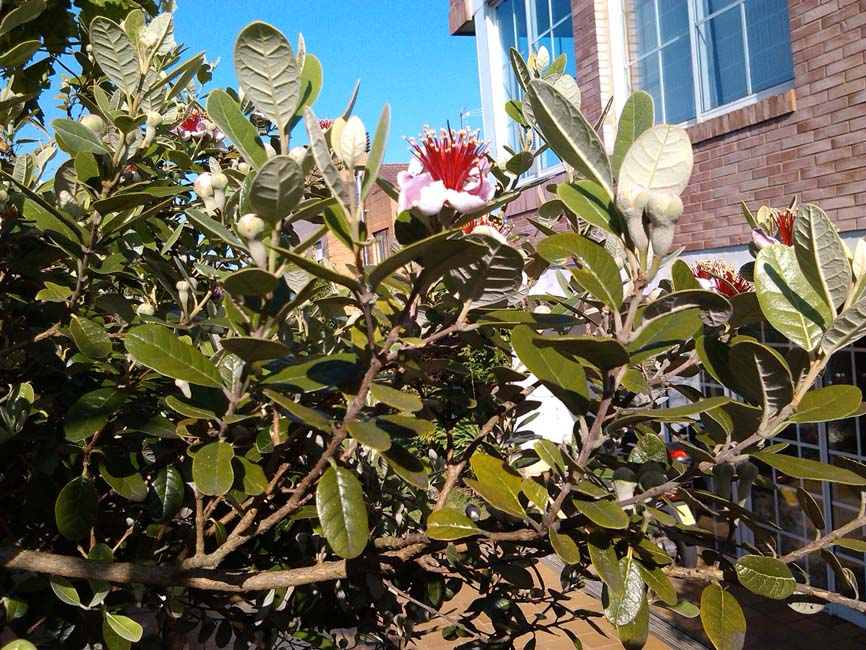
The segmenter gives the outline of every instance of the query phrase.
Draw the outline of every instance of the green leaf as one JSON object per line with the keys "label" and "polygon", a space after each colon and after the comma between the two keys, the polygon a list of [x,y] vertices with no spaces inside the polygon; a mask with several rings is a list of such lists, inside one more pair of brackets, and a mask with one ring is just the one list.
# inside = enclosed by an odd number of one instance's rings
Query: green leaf
{"label": "green leaf", "polygon": [[282,254],[288,261],[305,270],[311,274],[326,281],[335,283],[348,288],[354,291],[360,289],[360,285],[357,279],[349,276],[343,275],[331,269],[308,258],[281,247],[272,247]]}
{"label": "green leaf", "polygon": [[569,258],[573,258],[580,267],[572,272],[579,284],[596,298],[615,310],[619,309],[623,300],[623,290],[620,270],[610,253],[602,246],[576,233],[559,233],[542,239],[536,246],[537,252],[547,261],[556,264],[566,263]]}
{"label": "green leaf", "polygon": [[173,332],[164,326],[149,324],[135,327],[126,334],[124,341],[126,349],[135,361],[154,370],[163,375],[198,385],[214,387],[222,387],[222,381],[218,370],[205,355],[193,346],[178,339]]}
{"label": "green leaf", "polygon": [[240,489],[246,494],[250,496],[254,496],[262,494],[266,491],[269,482],[262,467],[241,456],[236,456],[232,461],[235,467],[235,472],[236,482],[240,482]]}
{"label": "green leaf", "polygon": [[703,628],[716,650],[740,650],[744,647],[746,628],[746,621],[741,608],[734,597],[717,585],[711,584],[706,587],[702,593],[700,607],[700,614]]}
{"label": "green leaf", "polygon": [[257,267],[247,267],[229,274],[222,279],[222,286],[231,294],[238,297],[247,296],[264,296],[272,292],[277,288],[279,281],[277,277],[265,270]]}
{"label": "green leaf", "polygon": [[209,118],[220,128],[249,164],[258,169],[268,161],[267,154],[260,142],[257,130],[244,115],[236,101],[224,91],[220,89],[214,89],[209,93],[206,105],[206,110]]}
{"label": "green leaf", "polygon": [[674,263],[671,268],[671,277],[675,291],[679,291],[700,289],[701,287],[688,264],[679,258]]}
{"label": "green leaf", "polygon": [[590,336],[572,335],[540,335],[533,338],[535,344],[540,347],[553,347],[560,353],[580,357],[601,370],[605,371],[629,364],[629,356],[627,350],[616,339]]}
{"label": "green leaf", "polygon": [[656,566],[649,566],[637,560],[637,566],[646,585],[655,592],[656,596],[669,606],[676,606],[678,602],[678,598],[676,590],[667,575],[663,572],[661,568]]}
{"label": "green leaf", "polygon": [[642,650],[645,646],[649,636],[649,605],[645,594],[642,599],[637,613],[633,619],[627,624],[617,626],[617,633],[624,650]]}
{"label": "green leaf", "polygon": [[820,348],[823,353],[828,356],[837,350],[862,337],[866,332],[866,298],[863,298],[841,313],[830,325],[820,341]]}
{"label": "green leaf", "polygon": [[564,533],[560,533],[552,527],[548,531],[552,548],[562,561],[570,565],[576,565],[580,563],[580,553],[576,542],[568,535]]}
{"label": "green leaf", "polygon": [[103,640],[108,650],[130,650],[131,647],[131,643],[117,634],[111,627],[106,620],[103,620],[102,629]]}
{"label": "green leaf", "polygon": [[604,544],[596,544],[591,536],[587,543],[587,548],[589,553],[591,564],[595,571],[608,588],[614,593],[621,593],[624,588],[624,584],[623,577],[619,569],[619,562],[614,547],[607,538],[603,540]]}
{"label": "green leaf", "polygon": [[866,552],[866,541],[852,538],[840,538],[834,541],[835,545],[850,549],[859,552]]}
{"label": "green leaf", "polygon": [[148,489],[141,474],[132,467],[130,463],[121,464],[100,460],[99,465],[100,474],[113,490],[128,500],[139,503],[146,500],[148,493]]}
{"label": "green leaf", "polygon": [[419,458],[411,453],[404,447],[395,443],[391,443],[387,450],[381,452],[389,466],[394,472],[409,484],[423,490],[427,489],[429,482],[427,471],[424,465]]}
{"label": "green leaf", "polygon": [[525,517],[525,512],[519,498],[522,488],[522,478],[501,459],[478,452],[470,458],[470,464],[478,480],[465,479],[465,483],[474,490],[486,501],[492,506],[508,514],[521,518]]}
{"label": "green leaf", "polygon": [[557,195],[567,208],[582,220],[613,235],[618,236],[621,232],[619,221],[611,199],[602,187],[592,181],[584,179],[571,183],[562,183],[557,186]]}
{"label": "green leaf", "polygon": [[393,388],[384,384],[374,384],[371,387],[370,392],[373,398],[390,406],[400,411],[409,412],[417,412],[423,408],[423,404],[420,398],[416,394],[407,392]]}
{"label": "green leaf", "polygon": [[760,251],[755,264],[755,284],[761,310],[771,325],[796,345],[808,351],[815,350],[825,330],[832,320],[832,314],[828,305],[815,291],[800,269],[793,249],[782,244],[775,244]]}
{"label": "green leaf", "polygon": [[450,231],[443,231],[404,247],[388,257],[370,272],[369,281],[371,289],[375,289],[380,283],[392,275],[400,268],[410,263],[421,259],[422,255],[427,251],[452,235]]}
{"label": "green leaf", "polygon": [[366,446],[381,452],[388,450],[391,446],[391,439],[388,433],[376,425],[374,421],[351,420],[347,426],[349,432],[352,437]]}
{"label": "green leaf", "polygon": [[313,104],[318,96],[322,88],[322,65],[318,58],[311,54],[305,53],[303,57],[303,66],[301,72],[300,85],[301,89],[299,102],[289,126],[290,131],[296,123],[303,119],[303,112],[304,108]]}
{"label": "green leaf", "polygon": [[852,283],[852,270],[847,258],[844,245],[835,227],[826,214],[816,205],[802,205],[798,207],[793,230],[794,249],[798,263],[803,273],[812,286],[835,314],[835,309],[845,301]]}
{"label": "green leaf", "polygon": [[112,387],[94,390],[83,395],[71,406],[64,419],[64,430],[67,440],[74,443],[80,443],[104,428],[110,419],[124,403],[126,398],[124,393]]}
{"label": "green leaf", "polygon": [[627,514],[616,502],[605,499],[594,501],[575,500],[574,503],[578,510],[591,521],[597,525],[609,529],[624,529],[628,527],[629,522],[629,518]]}
{"label": "green leaf", "polygon": [[62,150],[72,155],[82,152],[88,152],[108,155],[108,151],[94,131],[80,123],[69,119],[58,118],[51,121],[51,125],[55,132],[56,141]]}
{"label": "green leaf", "polygon": [[222,339],[221,343],[224,348],[249,363],[287,357],[290,353],[290,349],[282,342],[270,339],[262,339],[254,337],[233,337]]}
{"label": "green leaf", "polygon": [[74,341],[80,352],[92,358],[99,359],[106,357],[112,352],[112,344],[110,339],[104,328],[100,325],[90,320],[73,315],[70,324],[70,332]]}
{"label": "green leaf", "polygon": [[652,461],[664,464],[668,462],[668,457],[667,448],[663,440],[657,435],[652,432],[641,437],[628,455],[628,462],[641,464]]}
{"label": "green leaf", "polygon": [[684,617],[692,619],[697,617],[700,615],[700,611],[698,607],[689,601],[680,601],[674,605],[668,605],[662,602],[657,602],[653,604],[674,612]]}
{"label": "green leaf", "polygon": [[631,356],[631,364],[636,364],[658,355],[689,340],[701,326],[701,314],[699,310],[694,309],[662,316],[641,324],[633,335],[631,340],[626,346]]}
{"label": "green leaf", "polygon": [[693,167],[693,156],[691,144],[686,130],[679,126],[664,124],[655,126],[643,132],[631,145],[622,160],[619,172],[619,187],[625,188],[636,186],[649,190],[669,190],[679,194],[685,189]]}
{"label": "green leaf", "polygon": [[549,499],[549,495],[545,486],[541,483],[533,478],[527,477],[522,480],[521,485],[521,489],[531,503],[537,507],[539,511],[544,512]]}
{"label": "green leaf", "polygon": [[361,484],[351,471],[340,467],[329,467],[320,478],[316,492],[316,506],[323,532],[331,548],[338,556],[349,559],[359,556],[367,545],[369,534],[368,516]]}
{"label": "green leaf", "polygon": [[787,421],[792,422],[807,423],[828,422],[835,420],[842,420],[848,417],[858,409],[863,401],[863,395],[859,388],[840,384],[835,386],[826,386],[812,390],[805,394],[797,406],[797,411]]}
{"label": "green leaf", "polygon": [[[725,396],[717,396],[699,400],[695,402],[680,405],[675,407],[654,409],[640,409],[626,413],[616,421],[618,427],[645,420],[653,420],[661,422],[686,422],[705,412],[730,403],[732,398]],[[650,445],[655,443],[645,443]]]}
{"label": "green leaf", "polygon": [[200,210],[189,208],[185,213],[191,222],[202,232],[214,241],[222,241],[240,250],[246,250],[244,244],[227,228],[222,224],[216,221]]}
{"label": "green leaf", "polygon": [[90,39],[93,49],[93,55],[102,70],[110,80],[130,98],[140,92],[141,76],[141,70],[135,48],[126,32],[116,23],[109,19],[99,15],[91,22],[89,32]]}
{"label": "green leaf", "polygon": [[300,358],[264,379],[263,383],[284,385],[296,392],[311,392],[349,382],[356,378],[359,374],[359,367],[355,355],[348,353],[338,353],[330,355]]}
{"label": "green leaf", "polygon": [[32,56],[37,51],[42,47],[42,42],[37,39],[19,42],[13,46],[4,53],[0,55],[0,66],[7,67],[14,67],[19,66],[27,62]]}
{"label": "green leaf", "polygon": [[278,133],[286,133],[299,102],[301,90],[300,72],[297,59],[290,43],[280,31],[267,23],[256,21],[243,28],[238,37],[234,49],[234,63],[238,80],[248,99],[276,126]]}
{"label": "green leaf", "polygon": [[628,624],[635,619],[645,599],[645,593],[644,584],[636,561],[630,554],[619,560],[619,571],[623,579],[624,587],[622,591],[616,592],[608,588],[604,589],[608,598],[602,600],[605,606],[605,617],[614,625],[619,626]]}
{"label": "green leaf", "polygon": [[55,503],[55,519],[58,531],[69,540],[76,541],[81,539],[88,535],[95,522],[98,509],[98,495],[92,480],[84,476],[79,476],[68,482],[61,490]]}
{"label": "green leaf", "polygon": [[523,364],[540,380],[575,414],[585,413],[589,403],[589,395],[584,368],[578,361],[562,354],[554,347],[539,347],[534,331],[527,326],[520,325],[512,331],[511,343],[515,353]]}
{"label": "green leaf", "polygon": [[533,80],[528,83],[527,94],[537,127],[552,150],[564,161],[573,167],[587,178],[597,183],[608,196],[613,196],[613,184],[610,164],[603,144],[595,131],[576,106],[558,89],[543,80]]}
{"label": "green leaf", "polygon": [[266,389],[263,393],[275,403],[285,409],[298,421],[309,426],[325,433],[331,433],[331,421],[328,415],[320,411],[301,405],[290,398],[280,394],[275,391]]}
{"label": "green leaf", "polygon": [[654,105],[652,96],[644,91],[638,91],[631,94],[624,105],[618,121],[616,138],[614,146],[614,152],[611,160],[613,175],[618,178],[622,162],[628,150],[639,136],[654,125]]}
{"label": "green leaf", "polygon": [[29,641],[20,639],[16,639],[4,645],[1,650],[38,650],[36,646]]}
{"label": "green leaf", "polygon": [[733,308],[731,304],[725,297],[718,293],[701,289],[688,289],[690,290],[677,291],[663,295],[647,305],[643,313],[643,323],[661,316],[697,308],[701,310],[703,322],[711,326],[721,326],[728,322],[733,312]]}
{"label": "green leaf", "polygon": [[754,593],[768,598],[780,600],[789,597],[794,591],[796,582],[788,566],[779,559],[754,555],[744,555],[736,561],[735,568],[740,584]]}
{"label": "green leaf", "polygon": [[[311,151],[316,164],[319,169],[326,184],[340,205],[344,207],[344,213],[347,212],[345,208],[347,195],[343,182],[334,162],[324,134],[312,109],[307,106],[304,110],[305,124],[308,134]],[[352,248],[352,241],[344,242],[348,247]]]}
{"label": "green leaf", "polygon": [[365,166],[364,178],[361,187],[361,201],[364,201],[374,187],[384,156],[388,135],[390,123],[390,106],[386,103],[382,110],[367,159]]}
{"label": "green leaf", "polygon": [[162,524],[169,522],[179,511],[182,505],[184,492],[184,481],[179,471],[173,467],[160,469],[152,480],[150,486],[147,499],[148,512],[155,523]]}
{"label": "green leaf", "polygon": [[756,342],[746,340],[736,343],[731,349],[730,360],[732,367],[736,368],[738,388],[741,394],[749,401],[764,408],[766,418],[774,415],[793,400],[794,388],[790,372],[784,360],[772,349]]}
{"label": "green leaf", "polygon": [[543,439],[539,439],[534,442],[533,447],[541,460],[551,468],[562,474],[565,470],[565,462],[561,451],[556,444],[549,440]]}
{"label": "green leaf", "polygon": [[226,494],[230,490],[234,480],[234,471],[232,465],[232,460],[235,454],[232,445],[224,441],[216,441],[208,444],[198,450],[193,458],[192,469],[192,477],[198,491],[203,494],[213,496]]}
{"label": "green leaf", "polygon": [[451,541],[466,538],[483,532],[472,520],[461,511],[451,508],[445,508],[431,513],[427,519],[427,527],[426,534],[429,538],[444,541]]}
{"label": "green leaf", "polygon": [[754,458],[763,462],[786,475],[795,478],[831,482],[857,486],[866,485],[866,479],[850,470],[812,460],[769,451],[760,451],[749,454]]}
{"label": "green leaf", "polygon": [[130,618],[122,615],[104,612],[105,620],[115,633],[124,639],[134,643],[140,641],[143,634],[143,630],[142,626]]}
{"label": "green leaf", "polygon": [[50,576],[50,587],[60,601],[70,606],[86,608],[82,604],[81,598],[76,589],[69,580],[61,576]]}
{"label": "green leaf", "polygon": [[3,36],[17,27],[33,20],[39,16],[45,9],[47,4],[46,0],[24,0],[13,6],[4,17],[0,23],[0,36]]}
{"label": "green leaf", "polygon": [[304,194],[304,172],[300,165],[293,159],[286,155],[278,155],[265,162],[256,174],[252,182],[249,195],[250,204],[254,212],[260,217],[271,224],[275,224],[297,207]]}
{"label": "green leaf", "polygon": [[483,306],[507,301],[522,286],[523,257],[516,249],[489,236],[476,234],[469,237],[470,240],[482,243],[487,247],[487,253],[479,260],[467,265],[461,265],[451,268],[445,278],[446,287],[459,294],[461,300],[465,302],[471,301],[474,306]]}

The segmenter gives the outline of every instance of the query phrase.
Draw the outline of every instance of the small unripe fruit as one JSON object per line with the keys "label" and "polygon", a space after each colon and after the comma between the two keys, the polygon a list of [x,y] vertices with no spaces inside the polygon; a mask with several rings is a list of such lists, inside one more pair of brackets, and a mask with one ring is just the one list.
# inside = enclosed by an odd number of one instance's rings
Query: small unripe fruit
{"label": "small unripe fruit", "polygon": [[210,180],[211,186],[214,190],[224,190],[228,183],[228,178],[222,173],[217,173],[212,175]]}
{"label": "small unripe fruit", "polygon": [[151,316],[155,313],[155,309],[151,304],[147,303],[141,303],[136,309],[136,313],[140,316]]}
{"label": "small unripe fruit", "polygon": [[155,111],[150,111],[147,116],[146,126],[155,127],[161,125],[163,121],[163,117],[159,112]]}
{"label": "small unripe fruit", "polygon": [[240,163],[239,163],[237,168],[240,173],[245,175],[249,173],[251,169],[251,166],[246,162],[242,162]]}
{"label": "small unripe fruit", "polygon": [[248,213],[241,217],[237,223],[237,230],[242,236],[248,239],[255,239],[264,231],[265,223],[263,220],[253,213]]}
{"label": "small unripe fruit", "polygon": [[81,117],[80,123],[98,135],[102,136],[105,132],[105,123],[101,116],[90,114],[88,114]]}
{"label": "small unripe fruit", "polygon": [[682,201],[678,195],[671,191],[656,191],[651,194],[646,205],[646,209],[649,217],[655,223],[665,222],[666,223],[674,223],[681,215],[683,211],[683,205]]}
{"label": "small unripe fruit", "polygon": [[184,280],[181,280],[176,283],[176,289],[180,292],[188,292],[190,287],[190,283]]}
{"label": "small unripe fruit", "polygon": [[212,180],[213,176],[210,172],[204,172],[199,174],[194,182],[193,187],[197,195],[201,197],[209,197],[213,196]]}

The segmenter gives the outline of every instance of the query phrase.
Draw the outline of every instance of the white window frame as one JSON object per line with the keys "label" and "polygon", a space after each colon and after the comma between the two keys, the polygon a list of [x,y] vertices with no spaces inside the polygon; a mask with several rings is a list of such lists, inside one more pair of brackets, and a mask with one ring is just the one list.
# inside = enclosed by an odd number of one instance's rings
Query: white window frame
{"label": "white window frame", "polygon": [[[496,13],[496,9],[502,0],[472,0],[471,9],[475,18],[476,44],[480,84],[484,138],[488,141],[490,150],[495,153],[497,159],[503,160],[510,155],[505,148],[508,144],[509,118],[504,109],[507,100],[503,70],[508,61],[502,61],[502,42]],[[522,175],[519,185],[558,175],[566,170],[561,162],[542,168],[539,158],[528,172]],[[532,15],[527,6],[527,30],[532,19]],[[574,51],[566,53],[570,62],[574,60]],[[531,49],[533,40],[528,33],[528,39]]]}
{"label": "white window frame", "polygon": [[[680,123],[681,127],[701,123],[756,103],[794,87],[793,70],[791,80],[782,83],[755,93],[751,92],[751,73],[749,63],[748,38],[744,38],[744,53],[746,68],[747,95],[709,110],[702,110],[703,102],[702,88],[706,87],[706,83],[701,81],[706,77],[706,70],[701,71],[698,37],[698,28],[711,19],[738,6],[743,26],[743,33],[747,33],[745,9],[745,0],[734,0],[722,9],[697,19],[697,0],[686,0],[689,16],[688,22],[692,64],[695,118]],[[619,116],[630,93],[628,74],[628,65],[635,61],[629,61],[625,43],[626,26],[622,0],[608,0],[611,53],[616,111]],[[663,72],[660,67],[660,75],[663,83]]]}

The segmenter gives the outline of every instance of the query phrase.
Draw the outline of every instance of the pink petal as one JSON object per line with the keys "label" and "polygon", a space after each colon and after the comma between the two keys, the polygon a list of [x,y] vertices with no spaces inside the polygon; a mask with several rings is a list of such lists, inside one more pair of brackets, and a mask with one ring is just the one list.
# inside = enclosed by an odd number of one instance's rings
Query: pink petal
{"label": "pink petal", "polygon": [[476,195],[465,192],[458,192],[449,188],[444,196],[451,207],[462,213],[469,213],[481,209],[486,203],[485,199]]}

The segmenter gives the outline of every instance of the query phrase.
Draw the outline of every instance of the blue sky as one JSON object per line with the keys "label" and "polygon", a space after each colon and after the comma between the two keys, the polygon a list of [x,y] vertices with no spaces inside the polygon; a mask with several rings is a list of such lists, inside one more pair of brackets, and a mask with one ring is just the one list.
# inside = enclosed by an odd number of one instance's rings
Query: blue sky
{"label": "blue sky", "polygon": [[[474,38],[451,36],[448,29],[448,0],[272,0],[259,2],[254,0],[179,0],[175,18],[175,38],[192,52],[205,49],[209,62],[219,58],[220,63],[208,88],[237,86],[232,62],[235,37],[245,25],[255,20],[263,20],[280,29],[296,47],[298,32],[303,34],[308,52],[320,58],[324,71],[322,92],[313,108],[319,118],[337,116],[344,110],[357,79],[362,80],[355,112],[372,132],[385,102],[390,104],[392,117],[386,162],[408,162],[409,154],[402,136],[417,136],[428,123],[432,128],[444,127],[447,119],[455,127],[460,126],[460,111],[480,108],[478,77]],[[477,115],[464,120],[471,128],[481,128],[481,117]]]}

